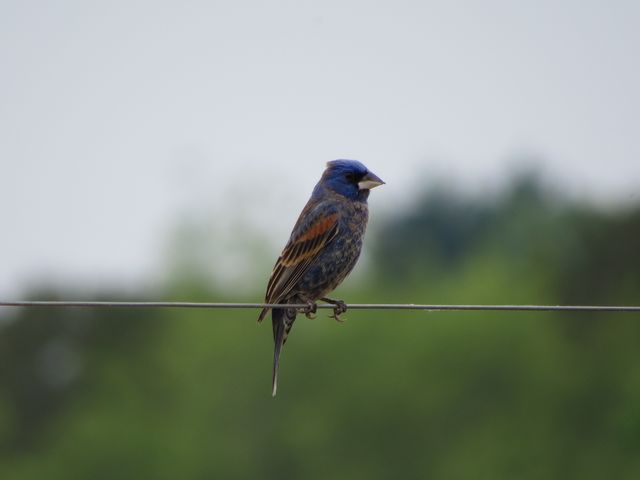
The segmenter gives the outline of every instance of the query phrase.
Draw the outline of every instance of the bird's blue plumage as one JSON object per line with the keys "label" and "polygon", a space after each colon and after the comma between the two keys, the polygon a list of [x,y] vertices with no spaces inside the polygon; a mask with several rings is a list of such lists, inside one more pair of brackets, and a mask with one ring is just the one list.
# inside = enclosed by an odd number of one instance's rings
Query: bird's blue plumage
{"label": "bird's blue plumage", "polygon": [[316,195],[319,199],[324,195],[327,188],[336,192],[346,197],[351,200],[366,200],[368,196],[368,189],[361,192],[356,183],[353,182],[352,178],[360,178],[368,173],[367,168],[360,162],[356,160],[335,160],[327,163],[327,169],[321,180],[312,193],[312,200]]}
{"label": "bird's blue plumage", "polygon": [[[327,163],[327,167],[295,225],[288,242],[276,263],[268,283],[265,302],[275,304],[313,304],[324,297],[338,286],[354,267],[360,254],[368,217],[367,199],[371,188],[384,183],[360,162],[353,160],[335,160]],[[296,310],[279,308],[273,310],[272,317],[275,347],[273,377],[273,395],[275,395],[280,351],[295,320]],[[258,320],[262,320],[269,310],[264,308]]]}

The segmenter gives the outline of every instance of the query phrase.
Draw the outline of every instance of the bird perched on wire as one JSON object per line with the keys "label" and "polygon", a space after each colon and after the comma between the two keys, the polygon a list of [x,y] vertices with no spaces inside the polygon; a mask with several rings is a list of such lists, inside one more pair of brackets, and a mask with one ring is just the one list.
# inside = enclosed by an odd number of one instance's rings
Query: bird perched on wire
{"label": "bird perched on wire", "polygon": [[[303,209],[294,227],[289,240],[274,267],[268,283],[265,299],[266,304],[308,304],[303,311],[310,319],[316,310],[316,301],[320,300],[335,305],[333,317],[340,322],[340,314],[347,310],[344,301],[331,299],[325,296],[341,283],[354,267],[360,254],[368,217],[367,200],[371,189],[385,183],[357,160],[335,160],[329,162],[320,180],[315,187],[309,200]],[[273,308],[272,313],[274,352],[272,395],[276,395],[280,353],[298,313],[296,308]],[[258,322],[262,321],[270,308],[264,308],[258,318]]]}

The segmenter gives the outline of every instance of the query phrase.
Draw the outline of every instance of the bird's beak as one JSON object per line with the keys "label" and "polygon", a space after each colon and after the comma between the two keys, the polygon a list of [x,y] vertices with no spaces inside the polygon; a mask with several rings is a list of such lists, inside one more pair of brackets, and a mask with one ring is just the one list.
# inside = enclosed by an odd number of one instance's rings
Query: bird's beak
{"label": "bird's beak", "polygon": [[373,173],[369,172],[358,182],[358,188],[361,190],[368,190],[384,184],[386,183]]}

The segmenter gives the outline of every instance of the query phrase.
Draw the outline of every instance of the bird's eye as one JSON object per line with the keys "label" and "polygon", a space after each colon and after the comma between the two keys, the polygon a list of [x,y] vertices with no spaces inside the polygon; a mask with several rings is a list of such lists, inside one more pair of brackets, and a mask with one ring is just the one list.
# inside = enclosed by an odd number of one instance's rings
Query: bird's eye
{"label": "bird's eye", "polygon": [[346,174],[345,177],[349,182],[354,182],[355,180],[355,174],[352,172],[350,172]]}

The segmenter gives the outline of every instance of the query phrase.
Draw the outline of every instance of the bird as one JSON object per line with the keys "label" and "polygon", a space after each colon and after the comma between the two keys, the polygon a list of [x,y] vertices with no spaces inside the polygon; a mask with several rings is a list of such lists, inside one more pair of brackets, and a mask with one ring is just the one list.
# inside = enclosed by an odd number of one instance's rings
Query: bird
{"label": "bird", "polygon": [[[333,318],[342,322],[340,315],[348,309],[344,301],[332,299],[326,296],[338,286],[354,268],[361,251],[368,218],[368,199],[370,190],[385,183],[358,160],[339,159],[327,162],[326,167],[294,226],[289,239],[277,260],[268,281],[265,297],[265,304],[307,304],[306,308],[299,311],[309,318],[314,318],[318,300],[334,305]],[[298,308],[279,307],[271,309],[274,345],[272,381],[272,396],[276,397],[280,354],[298,313]],[[271,308],[262,308],[258,318],[260,324]]]}

